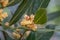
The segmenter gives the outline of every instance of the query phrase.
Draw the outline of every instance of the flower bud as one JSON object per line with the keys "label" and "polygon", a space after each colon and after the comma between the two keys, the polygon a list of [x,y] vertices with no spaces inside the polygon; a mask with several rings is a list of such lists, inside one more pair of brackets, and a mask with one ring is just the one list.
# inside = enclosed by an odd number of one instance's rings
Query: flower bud
{"label": "flower bud", "polygon": [[33,28],[32,26],[32,30],[35,31],[37,30],[37,26],[35,24]]}
{"label": "flower bud", "polygon": [[32,15],[34,14],[30,15],[30,20],[33,21],[34,19],[34,15]]}
{"label": "flower bud", "polygon": [[0,17],[0,21],[3,21],[3,18]]}
{"label": "flower bud", "polygon": [[27,31],[25,32],[27,37],[28,36],[30,36],[28,35],[32,32],[31,31]]}
{"label": "flower bud", "polygon": [[16,29],[17,32],[20,32],[20,29]]}
{"label": "flower bud", "polygon": [[6,21],[5,26],[8,27],[9,25],[8,21],[7,23]]}
{"label": "flower bud", "polygon": [[23,17],[27,20],[29,20],[31,18],[27,15],[26,15]]}
{"label": "flower bud", "polygon": [[2,14],[3,10],[4,9],[0,9],[0,16]]}
{"label": "flower bud", "polygon": [[8,17],[8,16],[7,12],[4,12],[2,16],[4,18]]}
{"label": "flower bud", "polygon": [[21,37],[20,34],[13,32],[13,37],[19,39]]}
{"label": "flower bud", "polygon": [[28,28],[34,31],[36,31],[37,27],[35,24],[31,24],[26,26],[28,27]]}

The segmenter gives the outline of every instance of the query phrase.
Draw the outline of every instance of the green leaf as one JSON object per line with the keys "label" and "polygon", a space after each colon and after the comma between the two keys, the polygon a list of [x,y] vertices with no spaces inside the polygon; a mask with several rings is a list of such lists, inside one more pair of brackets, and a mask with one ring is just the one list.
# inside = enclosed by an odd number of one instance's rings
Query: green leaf
{"label": "green leaf", "polygon": [[8,6],[13,6],[17,4],[22,2],[22,0],[9,0],[9,2]]}
{"label": "green leaf", "polygon": [[0,5],[0,9],[2,7],[1,3]]}
{"label": "green leaf", "polygon": [[48,4],[49,4],[50,0],[33,0],[34,2],[30,8],[29,7],[28,14],[32,14],[33,13],[34,14],[40,6],[40,8],[47,8]]}
{"label": "green leaf", "polygon": [[42,24],[46,23],[47,19],[47,18],[46,14],[47,16],[46,12],[47,13],[45,8],[41,8],[36,12],[35,16],[34,21],[36,24]]}
{"label": "green leaf", "polygon": [[[60,16],[58,17],[53,20],[55,24],[56,25],[60,25]],[[60,13],[60,12],[59,11],[59,13]]]}
{"label": "green leaf", "polygon": [[9,8],[7,7],[3,9],[3,12],[7,12],[8,16],[8,17],[4,19],[4,22],[8,22],[11,18],[12,16]]}
{"label": "green leaf", "polygon": [[21,17],[25,12],[31,5],[33,1],[31,0],[23,0],[23,1],[19,6],[15,13],[10,21],[10,25],[11,25],[17,22],[17,20],[18,22]]}
{"label": "green leaf", "polygon": [[[54,31],[47,31],[44,29],[49,29],[54,30],[55,28],[55,26],[53,25],[47,25],[46,28],[42,29],[38,28],[36,32],[31,32],[27,39],[28,40],[50,40],[50,39],[54,33]],[[44,30],[44,31],[43,32],[43,30]]]}
{"label": "green leaf", "polygon": [[[19,3],[20,5],[23,0],[9,0],[9,2],[7,6],[6,7],[14,6],[15,5]],[[3,8],[1,4],[0,3],[0,8]]]}
{"label": "green leaf", "polygon": [[35,32],[31,32],[29,36],[28,36],[26,40],[36,40],[35,37]]}
{"label": "green leaf", "polygon": [[10,11],[9,8],[7,8],[7,7],[3,9],[3,12],[7,12],[8,15],[9,16],[2,21],[2,25],[4,29],[6,28],[5,25],[6,22],[10,21],[10,20],[12,16]]}
{"label": "green leaf", "polygon": [[50,0],[41,0],[40,8],[47,8],[48,4],[49,4]]}
{"label": "green leaf", "polygon": [[11,35],[4,31],[2,31],[5,38],[5,40],[14,40],[11,36],[10,38]]}
{"label": "green leaf", "polygon": [[[46,32],[45,31],[42,31],[42,30],[44,30],[43,28],[41,31],[39,28],[36,33],[36,40],[50,40],[50,38],[52,37],[53,34],[54,34],[54,31],[49,31],[48,32],[46,31]],[[55,29],[55,26],[54,25],[47,25],[45,29],[51,29],[51,30],[54,30]],[[40,30],[40,31],[39,30]]]}

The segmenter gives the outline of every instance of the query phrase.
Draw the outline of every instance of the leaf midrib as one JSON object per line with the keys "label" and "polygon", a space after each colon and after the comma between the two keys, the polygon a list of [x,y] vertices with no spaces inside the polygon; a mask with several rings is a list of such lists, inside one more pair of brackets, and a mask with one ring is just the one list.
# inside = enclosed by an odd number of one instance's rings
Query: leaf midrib
{"label": "leaf midrib", "polygon": [[41,15],[41,18],[40,16],[38,20],[37,18],[36,24],[45,14],[45,12],[42,12],[44,13]]}

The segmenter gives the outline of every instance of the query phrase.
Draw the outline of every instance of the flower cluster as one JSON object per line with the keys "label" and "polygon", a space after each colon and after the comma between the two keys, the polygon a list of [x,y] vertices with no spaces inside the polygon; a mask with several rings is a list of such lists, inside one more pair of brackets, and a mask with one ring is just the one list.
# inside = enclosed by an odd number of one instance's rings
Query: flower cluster
{"label": "flower cluster", "polygon": [[6,7],[8,4],[9,0],[0,0],[1,5],[4,7]]}
{"label": "flower cluster", "polygon": [[[8,17],[7,12],[3,12],[3,8],[0,8],[0,22],[4,20],[2,19],[6,19],[4,18]],[[1,3],[2,7],[6,7],[8,4],[9,0],[0,0],[0,5]]]}
{"label": "flower cluster", "polygon": [[7,12],[3,12],[3,9],[0,9],[0,21],[4,21],[2,20],[5,19],[7,16],[8,18]]}
{"label": "flower cluster", "polygon": [[14,38],[19,39],[21,36],[20,29],[17,28],[12,34]]}
{"label": "flower cluster", "polygon": [[24,18],[20,23],[22,26],[25,26],[30,29],[34,31],[38,28],[37,27],[35,23],[34,25],[34,15],[33,14],[29,16],[27,15],[25,15]]}

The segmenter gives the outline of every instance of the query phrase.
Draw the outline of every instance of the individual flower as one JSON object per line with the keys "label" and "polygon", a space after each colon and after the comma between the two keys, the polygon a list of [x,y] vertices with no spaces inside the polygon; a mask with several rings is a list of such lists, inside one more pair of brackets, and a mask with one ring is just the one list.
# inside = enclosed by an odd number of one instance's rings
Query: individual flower
{"label": "individual flower", "polygon": [[34,31],[38,30],[37,29],[37,25],[35,24],[31,24],[27,25],[27,27]]}
{"label": "individual flower", "polygon": [[13,25],[15,24],[11,25],[10,29],[11,27],[11,29],[15,29],[15,25]]}
{"label": "individual flower", "polygon": [[31,32],[32,31],[27,31],[25,32],[26,36],[30,36],[29,35]]}
{"label": "individual flower", "polygon": [[34,15],[33,14],[29,16],[27,15],[25,15],[24,18],[20,23],[21,25],[25,26],[34,31],[37,29],[37,25],[34,24]]}
{"label": "individual flower", "polygon": [[25,20],[29,20],[30,18],[28,15],[24,15],[24,18]]}
{"label": "individual flower", "polygon": [[4,12],[2,15],[3,19],[4,18],[8,17],[7,12]]}
{"label": "individual flower", "polygon": [[8,21],[7,23],[6,21],[5,26],[8,27],[9,25]]}
{"label": "individual flower", "polygon": [[[32,24],[33,22],[34,17],[32,17],[32,15],[31,16],[25,15],[24,18],[21,22],[20,24],[24,26],[24,25]],[[35,16],[33,15],[33,16]]]}
{"label": "individual flower", "polygon": [[17,28],[16,31],[19,32],[20,32],[20,29]]}
{"label": "individual flower", "polygon": [[32,15],[34,14],[30,15],[30,20],[33,21],[34,19],[34,15]]}
{"label": "individual flower", "polygon": [[14,38],[20,39],[19,38],[22,36],[18,33],[13,32],[12,34]]}
{"label": "individual flower", "polygon": [[0,9],[0,21],[4,21],[2,20],[5,19],[7,16],[8,18],[8,16],[7,12],[4,12],[3,14],[3,9]]}

